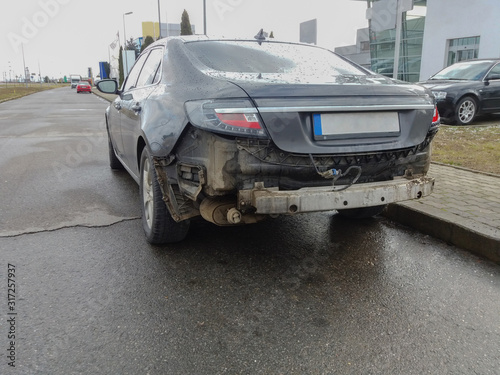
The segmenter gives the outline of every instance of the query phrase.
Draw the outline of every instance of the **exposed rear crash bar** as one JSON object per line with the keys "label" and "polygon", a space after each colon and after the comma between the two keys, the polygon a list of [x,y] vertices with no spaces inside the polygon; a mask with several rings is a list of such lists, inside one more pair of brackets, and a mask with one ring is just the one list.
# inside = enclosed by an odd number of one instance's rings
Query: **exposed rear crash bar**
{"label": "exposed rear crash bar", "polygon": [[[409,179],[401,177],[391,181],[357,184],[350,186],[347,190],[337,191],[332,191],[332,187],[303,188],[298,190],[288,191],[280,191],[275,188],[265,188],[262,183],[256,183],[253,189],[239,191],[238,205],[240,209],[250,204],[255,207],[257,214],[288,214],[368,207],[404,201],[423,197],[431,194],[434,186],[434,178],[428,177]],[[342,188],[342,184],[335,188]]]}

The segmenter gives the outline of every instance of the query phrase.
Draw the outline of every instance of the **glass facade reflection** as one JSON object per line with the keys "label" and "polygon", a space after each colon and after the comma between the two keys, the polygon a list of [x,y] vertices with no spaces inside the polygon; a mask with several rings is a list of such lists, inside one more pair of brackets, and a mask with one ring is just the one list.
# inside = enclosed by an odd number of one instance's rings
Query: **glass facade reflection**
{"label": "glass facade reflection", "polygon": [[478,57],[480,41],[480,35],[475,37],[461,38],[454,39],[450,39],[448,42],[447,66],[448,66],[460,61],[473,59]]}
{"label": "glass facade reflection", "polygon": [[[426,0],[415,0],[413,10],[407,12],[403,12],[402,17],[401,39],[398,75],[398,79],[411,82],[415,82],[419,81],[423,41],[425,22]],[[396,28],[378,32],[370,31],[370,43],[371,69],[375,72],[391,77],[393,76],[395,52]]]}

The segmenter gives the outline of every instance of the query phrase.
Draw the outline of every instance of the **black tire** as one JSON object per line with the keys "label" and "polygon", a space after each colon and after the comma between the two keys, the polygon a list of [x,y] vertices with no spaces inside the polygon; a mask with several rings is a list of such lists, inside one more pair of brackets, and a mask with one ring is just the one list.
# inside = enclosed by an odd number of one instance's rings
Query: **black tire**
{"label": "black tire", "polygon": [[473,122],[477,115],[478,109],[478,105],[476,99],[470,96],[466,96],[459,100],[456,107],[455,112],[455,120],[458,125],[468,125]]}
{"label": "black tire", "polygon": [[152,244],[163,244],[179,242],[183,240],[187,235],[189,228],[189,220],[177,222],[171,216],[162,198],[162,193],[152,161],[152,158],[146,146],[141,154],[140,171],[140,192],[142,216],[142,222],[147,241]]}
{"label": "black tire", "polygon": [[111,169],[119,170],[123,170],[124,168],[122,164],[118,158],[117,157],[113,146],[108,132],[108,146],[109,160],[109,164]]}
{"label": "black tire", "polygon": [[368,207],[362,208],[346,209],[338,210],[338,214],[343,217],[351,219],[363,219],[370,218],[374,216],[379,215],[385,209],[386,205],[382,205],[378,206]]}

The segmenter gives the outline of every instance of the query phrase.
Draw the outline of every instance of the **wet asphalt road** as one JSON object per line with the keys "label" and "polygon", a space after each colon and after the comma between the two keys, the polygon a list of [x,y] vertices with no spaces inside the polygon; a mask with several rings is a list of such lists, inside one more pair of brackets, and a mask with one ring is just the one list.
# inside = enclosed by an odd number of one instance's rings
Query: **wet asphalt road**
{"label": "wet asphalt road", "polygon": [[[251,226],[221,229],[204,222],[194,222],[187,240],[172,247],[155,247],[147,244],[141,230],[137,184],[124,172],[109,171],[103,120],[105,102],[92,95],[78,94],[67,87],[0,104],[0,374],[499,374],[500,362],[500,267],[448,245],[381,218],[359,222],[344,221],[329,213],[284,217]],[[8,264],[15,265],[15,314],[8,315]],[[15,368],[9,367],[9,333],[15,333]]]}

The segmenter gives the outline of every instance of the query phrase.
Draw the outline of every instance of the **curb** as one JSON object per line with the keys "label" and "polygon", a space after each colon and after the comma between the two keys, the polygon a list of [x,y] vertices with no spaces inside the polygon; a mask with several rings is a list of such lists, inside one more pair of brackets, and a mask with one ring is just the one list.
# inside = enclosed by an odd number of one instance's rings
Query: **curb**
{"label": "curb", "polygon": [[117,95],[107,94],[101,93],[96,87],[94,91],[94,89],[91,90],[91,93],[98,97],[99,97],[109,102],[113,102]]}
{"label": "curb", "polygon": [[445,220],[440,216],[438,212],[434,213],[433,210],[439,211],[431,207],[426,207],[425,210],[419,210],[404,203],[390,204],[386,209],[382,215],[394,221],[407,226],[461,248],[486,258],[500,265],[500,240],[479,229],[473,229],[474,223],[470,223],[470,225],[461,225],[460,223],[449,220]]}

